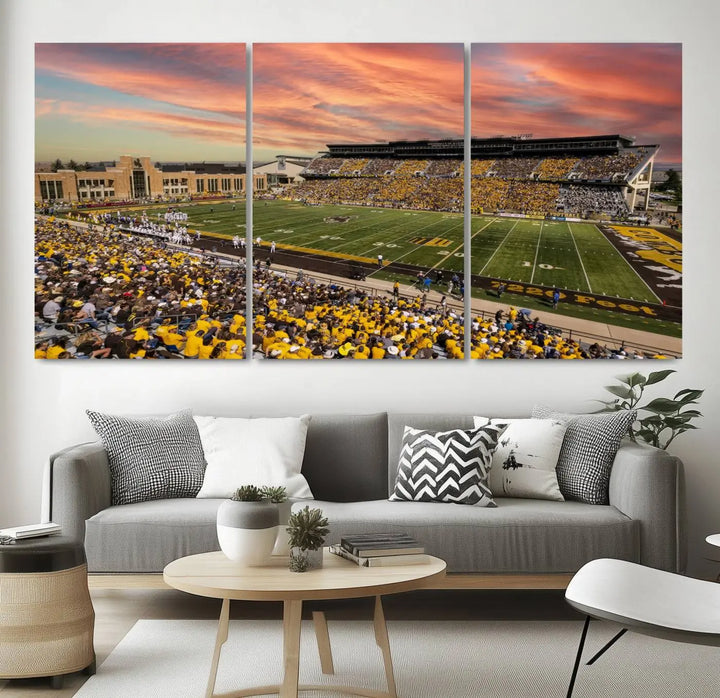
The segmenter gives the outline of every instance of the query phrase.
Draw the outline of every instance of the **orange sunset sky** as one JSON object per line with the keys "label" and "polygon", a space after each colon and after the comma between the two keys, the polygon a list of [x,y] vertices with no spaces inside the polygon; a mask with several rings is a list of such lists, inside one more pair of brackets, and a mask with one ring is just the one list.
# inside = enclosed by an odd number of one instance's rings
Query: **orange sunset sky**
{"label": "orange sunset sky", "polygon": [[474,136],[509,135],[532,132],[535,137],[546,137],[615,134],[635,136],[638,144],[661,144],[658,161],[680,165],[681,161],[682,44],[637,43],[633,44],[585,43],[507,44],[473,44],[472,50],[472,131]]}
{"label": "orange sunset sky", "polygon": [[[166,161],[238,161],[244,159],[245,121],[245,44],[37,44],[36,49],[36,159],[109,160],[126,153]],[[463,137],[463,48],[461,44],[256,44],[253,48],[254,160],[265,160],[279,154],[314,155],[329,143]],[[681,163],[681,44],[475,44],[472,53],[472,132],[475,137],[529,133],[542,137],[619,133],[662,146],[659,161]]]}
{"label": "orange sunset sky", "polygon": [[329,143],[368,142],[408,139],[463,138],[463,46],[459,44],[258,44],[253,47],[254,81],[253,109],[255,158],[283,153],[298,154],[315,154]]}

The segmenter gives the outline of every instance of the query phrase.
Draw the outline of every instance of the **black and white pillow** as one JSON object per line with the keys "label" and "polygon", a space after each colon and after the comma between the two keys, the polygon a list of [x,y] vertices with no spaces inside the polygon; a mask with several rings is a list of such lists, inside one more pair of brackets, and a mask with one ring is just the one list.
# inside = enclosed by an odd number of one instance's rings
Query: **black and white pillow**
{"label": "black and white pillow", "polygon": [[196,497],[202,485],[205,466],[205,461],[198,429],[188,409],[164,418],[143,418],[107,415],[86,410],[91,423],[107,451],[111,478],[112,504],[116,505],[168,498]]}
{"label": "black and white pillow", "polygon": [[389,500],[446,502],[491,507],[496,506],[487,483],[487,478],[493,451],[502,430],[501,426],[491,424],[472,430],[457,429],[443,432],[416,429],[409,426],[405,426],[395,486]]}
{"label": "black and white pillow", "polygon": [[534,406],[532,413],[532,418],[565,420],[567,426],[556,469],[560,490],[566,499],[574,500],[592,504],[608,504],[609,500],[608,494],[610,475],[614,459],[622,439],[627,433],[637,414],[635,410],[627,410],[609,413],[575,415],[556,412],[545,406]]}
{"label": "black and white pillow", "polygon": [[476,427],[491,423],[506,427],[493,454],[488,479],[488,484],[494,497],[513,497],[561,501],[565,500],[559,488],[556,468],[568,423],[558,419],[491,419],[476,416],[473,421]]}

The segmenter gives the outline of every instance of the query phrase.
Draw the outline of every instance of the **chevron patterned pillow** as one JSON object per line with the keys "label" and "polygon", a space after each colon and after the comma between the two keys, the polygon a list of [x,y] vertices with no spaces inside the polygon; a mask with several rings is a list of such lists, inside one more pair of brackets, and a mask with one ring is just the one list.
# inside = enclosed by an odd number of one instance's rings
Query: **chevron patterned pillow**
{"label": "chevron patterned pillow", "polygon": [[394,490],[389,499],[396,501],[421,501],[444,502],[491,507],[496,506],[487,483],[487,477],[493,453],[503,426],[489,424],[472,430],[457,429],[441,432],[416,429],[409,426],[405,427],[396,480]]}

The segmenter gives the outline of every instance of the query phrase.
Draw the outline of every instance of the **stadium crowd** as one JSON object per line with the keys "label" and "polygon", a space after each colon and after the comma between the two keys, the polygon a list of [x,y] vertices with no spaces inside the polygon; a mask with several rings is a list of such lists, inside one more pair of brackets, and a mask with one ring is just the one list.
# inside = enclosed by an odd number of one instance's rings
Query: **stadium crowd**
{"label": "stadium crowd", "polygon": [[529,178],[541,161],[539,158],[500,158],[493,164],[489,170],[489,175],[504,178]]}
{"label": "stadium crowd", "polygon": [[163,239],[122,233],[108,227],[92,230],[50,219],[36,222],[35,255],[35,292],[36,358],[60,359],[85,358],[210,359],[243,359],[245,343],[245,270],[242,264],[222,265],[215,260],[170,247]]}
{"label": "stadium crowd", "polygon": [[294,275],[258,268],[253,275],[253,288],[255,313],[252,342],[255,356],[271,359],[463,359],[463,319],[442,301],[434,307],[426,302],[424,294],[412,299],[368,295],[364,292],[332,283],[317,283],[300,271]]}
{"label": "stadium crowd", "polygon": [[[582,215],[600,212],[622,220],[630,214],[619,184],[615,187],[582,184],[584,178],[609,180],[619,173],[627,174],[640,161],[641,153],[626,152],[614,155],[575,157],[519,157],[472,161],[471,184],[473,212],[505,211],[541,215]],[[320,176],[289,187],[279,194],[280,198],[303,201],[309,204],[355,204],[457,212],[462,210],[464,165],[460,160],[448,158],[432,160],[350,159],[320,157],[312,161],[306,172]]]}
{"label": "stadium crowd", "polygon": [[368,163],[368,159],[345,159],[338,171],[338,175],[352,175],[361,172]]}
{"label": "stadium crowd", "polygon": [[[36,222],[35,357],[47,359],[242,359],[245,346],[245,269],[242,261],[231,264],[177,249],[156,238],[127,234],[109,228],[93,230],[50,219]],[[252,335],[253,355],[273,359],[463,359],[463,315],[449,308],[445,295],[436,303],[429,302],[424,288],[413,298],[397,294],[375,295],[331,282],[320,283],[302,273],[272,271],[258,262],[253,277],[255,313]],[[489,318],[474,317],[471,330],[471,357],[479,359],[533,359],[646,358],[642,353],[581,343],[548,328],[525,312],[512,307]]]}
{"label": "stadium crowd", "polygon": [[367,163],[363,169],[361,174],[364,176],[373,176],[393,174],[396,168],[400,165],[401,161],[392,159],[382,158],[371,158]]}
{"label": "stadium crowd", "polygon": [[630,213],[624,196],[619,188],[581,185],[569,185],[563,184],[559,186],[557,202],[566,214],[583,215],[592,212],[601,212],[616,218],[623,218]]}
{"label": "stadium crowd", "polygon": [[308,180],[288,188],[279,197],[303,201],[309,204],[350,204],[388,206],[403,208],[454,211],[462,211],[463,189],[462,179],[457,177],[403,177],[384,176],[380,177],[357,177]]}
{"label": "stadium crowd", "polygon": [[471,333],[470,359],[549,359],[560,360],[609,359],[614,360],[656,358],[668,358],[660,354],[651,354],[647,356],[638,349],[633,350],[621,345],[616,348],[609,348],[596,342],[591,344],[577,341],[568,336],[563,336],[559,330],[545,325],[537,318],[532,318],[530,312],[510,306],[507,311],[498,310],[494,317],[483,318],[479,317],[472,318]]}
{"label": "stadium crowd", "polygon": [[582,158],[573,170],[578,179],[610,179],[613,175],[620,174],[626,175],[640,162],[641,154],[634,152],[627,152],[614,155],[593,156]]}
{"label": "stadium crowd", "polygon": [[543,180],[551,180],[566,179],[570,172],[575,168],[579,161],[579,158],[562,158],[564,157],[552,158],[544,158],[535,171],[538,179]]}

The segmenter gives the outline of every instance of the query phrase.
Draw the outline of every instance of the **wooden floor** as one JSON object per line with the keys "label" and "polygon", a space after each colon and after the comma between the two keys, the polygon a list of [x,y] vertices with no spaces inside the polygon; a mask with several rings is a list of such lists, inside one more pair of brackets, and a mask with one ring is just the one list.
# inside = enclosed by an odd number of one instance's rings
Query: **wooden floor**
{"label": "wooden floor", "polygon": [[[422,591],[383,597],[387,620],[544,620],[577,619],[581,617],[565,603],[563,590],[466,590],[460,591]],[[194,596],[170,589],[94,589],[91,593],[96,614],[95,637],[98,671],[102,671],[102,662],[139,619],[218,619],[222,601]],[[64,688],[53,690],[48,679],[0,680],[0,698],[68,698],[74,695],[87,678],[80,674],[66,676]],[[371,622],[373,617],[373,599],[330,601],[304,604],[304,618],[311,619],[313,609],[325,610],[329,620],[346,619],[365,619]],[[236,601],[231,604],[231,618],[270,619],[282,620],[282,603]]]}

